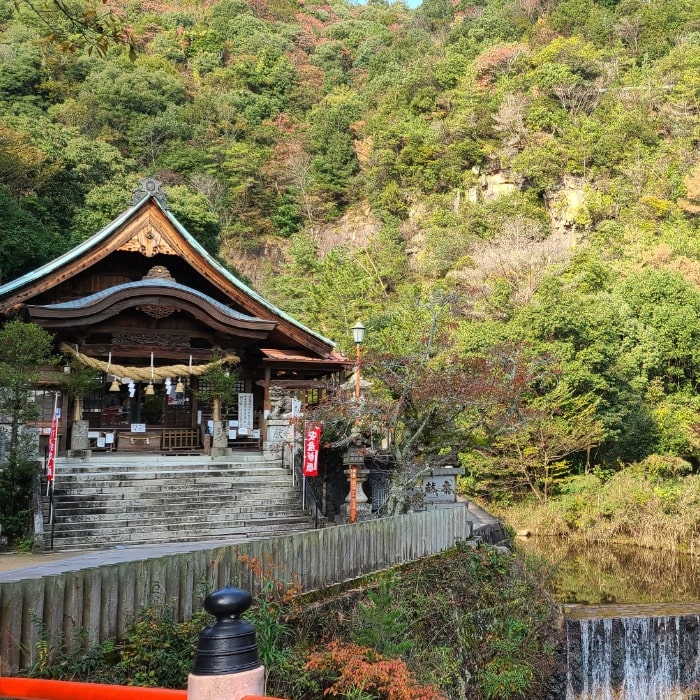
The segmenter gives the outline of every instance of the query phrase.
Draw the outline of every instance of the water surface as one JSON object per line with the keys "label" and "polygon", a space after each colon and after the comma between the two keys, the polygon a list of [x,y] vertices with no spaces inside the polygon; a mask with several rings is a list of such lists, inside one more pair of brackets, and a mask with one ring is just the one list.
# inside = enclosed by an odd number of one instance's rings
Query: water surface
{"label": "water surface", "polygon": [[[568,609],[579,605],[590,606],[623,606],[700,603],[700,558],[676,553],[653,550],[633,546],[605,545],[584,546],[547,538],[530,538],[516,542],[519,549],[542,557],[553,567],[555,574],[551,588],[553,596]],[[674,614],[662,612],[658,614]]]}

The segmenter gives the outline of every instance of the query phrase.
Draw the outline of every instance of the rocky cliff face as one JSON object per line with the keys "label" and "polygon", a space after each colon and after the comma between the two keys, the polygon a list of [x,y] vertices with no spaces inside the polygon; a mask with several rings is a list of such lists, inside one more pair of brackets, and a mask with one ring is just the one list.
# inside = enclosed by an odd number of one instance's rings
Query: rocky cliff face
{"label": "rocky cliff face", "polygon": [[[320,257],[335,248],[346,247],[352,249],[365,247],[380,230],[383,223],[373,213],[368,202],[362,202],[351,207],[338,219],[332,222],[314,225],[308,232],[316,245]],[[583,227],[588,217],[583,178],[565,177],[558,188],[547,193],[544,198],[550,217],[550,233],[568,249],[575,244],[577,231]],[[245,275],[254,286],[279,271],[287,256],[288,241],[271,237],[253,246],[242,248],[234,244],[222,249],[223,258],[233,261],[237,271]],[[505,171],[479,175],[479,184],[467,189],[455,191],[452,200],[452,209],[457,214],[470,204],[492,201],[524,189],[526,185],[522,180]],[[425,246],[423,222],[428,214],[427,207],[420,199],[409,210],[408,216],[401,228],[406,245],[406,254],[412,259],[418,259]]]}

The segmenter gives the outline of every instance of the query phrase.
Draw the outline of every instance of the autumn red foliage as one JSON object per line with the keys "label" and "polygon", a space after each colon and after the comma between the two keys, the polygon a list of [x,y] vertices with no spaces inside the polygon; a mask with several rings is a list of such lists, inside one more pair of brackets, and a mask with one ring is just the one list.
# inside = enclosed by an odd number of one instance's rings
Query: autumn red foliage
{"label": "autumn red foliage", "polygon": [[322,651],[312,653],[306,666],[307,671],[319,672],[325,677],[331,679],[331,683],[324,691],[324,695],[348,697],[347,693],[354,690],[372,694],[379,700],[444,700],[444,696],[435,688],[418,684],[402,660],[385,658],[370,648],[333,641]]}

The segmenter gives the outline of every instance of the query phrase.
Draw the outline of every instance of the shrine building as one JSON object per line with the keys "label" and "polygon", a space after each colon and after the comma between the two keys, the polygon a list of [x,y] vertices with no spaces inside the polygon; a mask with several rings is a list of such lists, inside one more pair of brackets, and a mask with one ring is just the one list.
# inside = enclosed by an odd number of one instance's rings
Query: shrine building
{"label": "shrine building", "polygon": [[[54,336],[55,350],[66,359],[63,368],[47,374],[35,394],[42,440],[45,444],[58,388],[71,385],[60,376],[83,366],[95,372],[94,386],[76,401],[64,388],[60,396],[59,454],[87,450],[174,453],[208,451],[214,437],[228,450],[261,447],[267,437],[268,420],[280,414],[280,401],[294,398],[304,403],[317,401],[329,381],[341,382],[349,360],[335,350],[333,342],[290,317],[239,280],[200,245],[167,209],[167,196],[156,179],[146,177],[134,194],[130,207],[96,234],[44,266],[0,286],[0,320],[16,318],[35,323]],[[206,391],[207,369],[215,365],[235,373],[238,397],[224,404],[220,422],[224,435],[214,436],[213,403],[201,398]]]}

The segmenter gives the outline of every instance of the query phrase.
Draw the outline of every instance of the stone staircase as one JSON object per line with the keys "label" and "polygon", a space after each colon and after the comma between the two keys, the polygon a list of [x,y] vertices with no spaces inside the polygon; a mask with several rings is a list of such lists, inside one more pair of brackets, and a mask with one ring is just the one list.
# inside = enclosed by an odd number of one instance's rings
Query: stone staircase
{"label": "stone staircase", "polygon": [[[85,460],[57,460],[54,496],[55,510],[53,540],[55,550],[102,548],[138,544],[244,539],[285,534],[313,528],[313,517],[302,510],[300,486],[292,486],[292,476],[279,460],[265,460],[261,453],[253,452],[226,458],[136,455],[102,455]],[[48,538],[52,534],[48,519],[49,507],[45,500],[45,531]]]}

